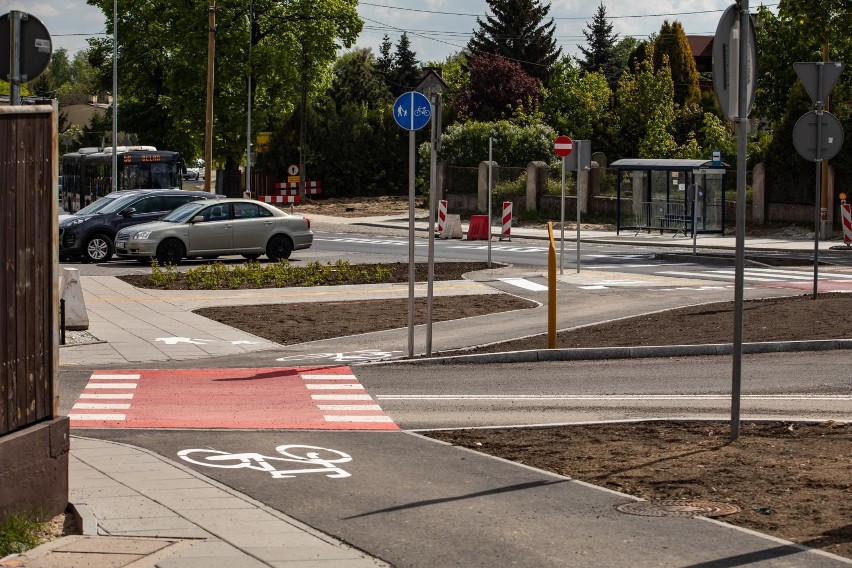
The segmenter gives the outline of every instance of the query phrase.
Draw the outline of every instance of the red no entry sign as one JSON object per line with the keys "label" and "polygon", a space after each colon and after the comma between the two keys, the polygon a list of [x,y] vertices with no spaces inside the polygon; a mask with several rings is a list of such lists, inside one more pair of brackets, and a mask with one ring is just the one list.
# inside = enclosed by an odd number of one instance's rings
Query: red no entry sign
{"label": "red no entry sign", "polygon": [[558,157],[566,157],[572,153],[573,147],[573,142],[568,136],[562,135],[557,137],[554,141],[553,146],[554,151]]}

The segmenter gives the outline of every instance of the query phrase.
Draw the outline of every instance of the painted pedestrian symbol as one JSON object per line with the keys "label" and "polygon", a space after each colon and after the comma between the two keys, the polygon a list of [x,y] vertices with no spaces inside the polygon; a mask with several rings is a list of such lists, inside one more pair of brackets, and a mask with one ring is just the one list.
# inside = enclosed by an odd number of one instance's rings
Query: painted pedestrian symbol
{"label": "painted pedestrian symbol", "polygon": [[[352,475],[335,464],[346,463],[352,460],[351,456],[338,450],[305,445],[285,444],[274,449],[284,457],[268,456],[256,453],[232,453],[209,449],[186,449],[177,453],[180,458],[191,463],[208,467],[231,469],[245,468],[269,473],[274,479],[294,477],[298,474],[313,473],[325,473],[328,478],[346,478]],[[296,469],[279,469],[272,462],[283,462],[319,466]]]}

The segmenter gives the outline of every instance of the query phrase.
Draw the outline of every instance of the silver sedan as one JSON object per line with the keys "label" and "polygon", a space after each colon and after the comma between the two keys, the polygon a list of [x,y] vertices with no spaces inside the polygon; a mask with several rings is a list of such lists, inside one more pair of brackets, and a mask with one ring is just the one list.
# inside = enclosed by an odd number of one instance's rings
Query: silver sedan
{"label": "silver sedan", "polygon": [[287,259],[293,250],[307,249],[312,245],[313,237],[309,220],[301,216],[290,215],[268,204],[248,199],[224,199],[214,201],[201,201],[189,203],[174,210],[160,221],[141,224],[119,231],[115,241],[115,252],[121,258],[133,258],[146,263],[155,257],[161,265],[177,264],[185,257],[213,257],[221,255],[238,254],[252,261],[264,254],[272,261]]}

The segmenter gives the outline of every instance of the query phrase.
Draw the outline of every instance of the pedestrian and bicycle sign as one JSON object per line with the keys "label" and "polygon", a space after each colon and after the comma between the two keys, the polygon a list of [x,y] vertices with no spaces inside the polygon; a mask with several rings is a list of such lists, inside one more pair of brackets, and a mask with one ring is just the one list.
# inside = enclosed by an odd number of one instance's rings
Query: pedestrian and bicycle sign
{"label": "pedestrian and bicycle sign", "polygon": [[393,107],[393,117],[397,124],[403,129],[412,131],[421,129],[429,123],[431,116],[431,105],[426,96],[421,93],[414,91],[404,93],[397,98]]}

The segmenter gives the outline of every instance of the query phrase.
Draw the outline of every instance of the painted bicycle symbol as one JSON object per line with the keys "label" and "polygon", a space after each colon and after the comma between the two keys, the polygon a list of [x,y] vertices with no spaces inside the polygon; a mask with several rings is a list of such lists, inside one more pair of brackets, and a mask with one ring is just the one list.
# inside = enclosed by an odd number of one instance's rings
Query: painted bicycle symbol
{"label": "painted bicycle symbol", "polygon": [[297,361],[309,359],[328,359],[335,362],[349,362],[366,361],[378,359],[385,359],[393,357],[394,353],[401,353],[401,351],[384,351],[376,349],[368,349],[349,352],[337,352],[315,353],[303,355],[294,355],[277,358],[276,361],[280,362]]}
{"label": "painted bicycle symbol", "polygon": [[[209,449],[185,449],[177,453],[180,458],[191,463],[208,467],[232,469],[245,468],[270,473],[273,478],[290,478],[302,473],[325,473],[328,478],[346,478],[352,475],[334,464],[350,462],[352,457],[343,452],[331,449],[312,446],[288,444],[279,446],[274,449],[284,457],[266,456],[256,453],[233,453]],[[282,462],[314,465],[319,467],[295,469],[278,469],[271,462]]]}

